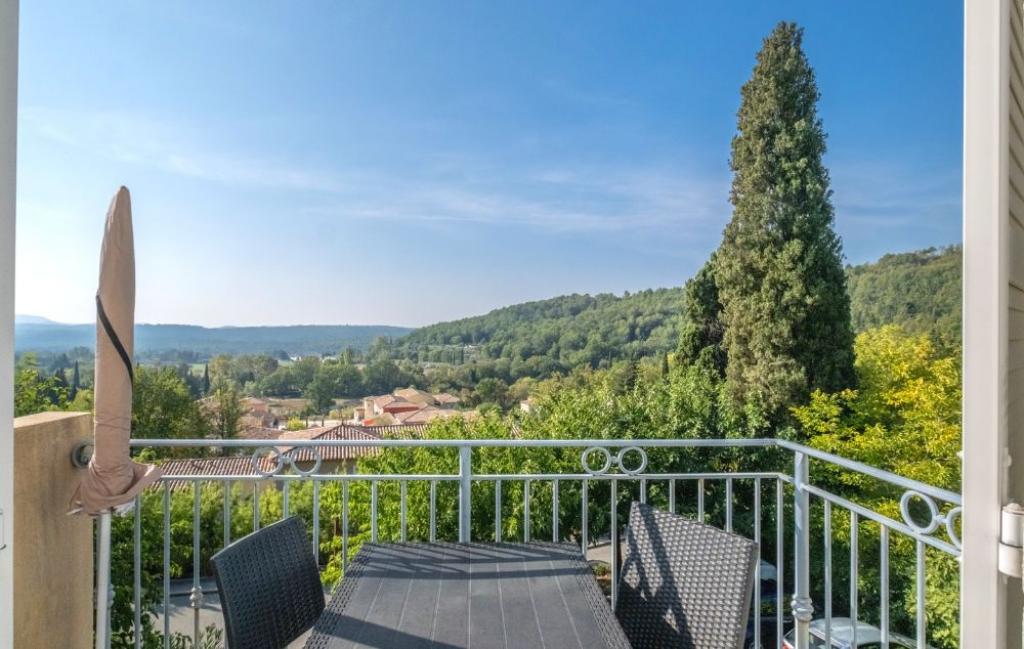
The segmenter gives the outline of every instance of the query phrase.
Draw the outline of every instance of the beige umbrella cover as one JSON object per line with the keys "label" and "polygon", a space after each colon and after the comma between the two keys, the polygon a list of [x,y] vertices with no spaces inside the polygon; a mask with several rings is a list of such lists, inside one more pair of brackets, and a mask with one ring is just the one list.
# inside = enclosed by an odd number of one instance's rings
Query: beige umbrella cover
{"label": "beige umbrella cover", "polygon": [[96,514],[127,504],[147,486],[159,478],[161,473],[157,467],[135,463],[130,459],[130,445],[133,390],[133,347],[135,288],[135,268],[130,196],[127,188],[121,187],[111,202],[107,215],[101,253],[99,284],[96,298],[97,308],[94,401],[94,450],[88,469],[73,499],[73,509],[89,514]]}

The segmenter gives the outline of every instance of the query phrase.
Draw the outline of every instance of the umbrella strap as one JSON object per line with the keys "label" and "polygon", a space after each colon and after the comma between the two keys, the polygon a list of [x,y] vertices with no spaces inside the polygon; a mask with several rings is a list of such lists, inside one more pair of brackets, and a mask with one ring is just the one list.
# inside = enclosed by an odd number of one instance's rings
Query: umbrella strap
{"label": "umbrella strap", "polygon": [[134,375],[132,363],[128,353],[117,335],[104,310],[101,298],[98,294],[96,297],[97,311],[98,316],[103,328],[111,342],[120,356],[125,366],[132,384],[134,382]]}

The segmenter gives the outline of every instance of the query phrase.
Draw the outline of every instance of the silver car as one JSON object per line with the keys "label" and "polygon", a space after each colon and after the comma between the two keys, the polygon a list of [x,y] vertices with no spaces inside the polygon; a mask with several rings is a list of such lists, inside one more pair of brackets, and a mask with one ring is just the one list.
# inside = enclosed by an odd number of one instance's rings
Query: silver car
{"label": "silver car", "polygon": [[[815,649],[879,649],[883,647],[880,629],[865,622],[858,621],[856,627],[856,647],[852,644],[853,638],[853,624],[850,618],[840,617],[831,618],[831,639],[830,646],[826,645],[825,638],[826,621],[822,619],[813,620],[810,624],[810,648]],[[917,646],[914,640],[898,634],[890,632],[889,637],[889,647],[893,649],[913,649]],[[790,631],[785,637],[783,645],[786,649],[795,649],[794,631]]]}

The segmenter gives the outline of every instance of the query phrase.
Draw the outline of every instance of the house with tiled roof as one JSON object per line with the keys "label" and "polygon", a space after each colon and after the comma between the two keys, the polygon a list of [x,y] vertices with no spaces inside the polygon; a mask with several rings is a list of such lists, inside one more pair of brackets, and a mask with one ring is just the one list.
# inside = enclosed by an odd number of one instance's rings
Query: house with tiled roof
{"label": "house with tiled roof", "polygon": [[395,390],[393,394],[365,397],[362,404],[354,409],[353,418],[348,422],[354,425],[364,425],[373,426],[402,424],[407,422],[414,423],[425,423],[434,419],[458,415],[456,408],[460,402],[458,398],[448,393],[432,394],[425,391],[410,387]]}

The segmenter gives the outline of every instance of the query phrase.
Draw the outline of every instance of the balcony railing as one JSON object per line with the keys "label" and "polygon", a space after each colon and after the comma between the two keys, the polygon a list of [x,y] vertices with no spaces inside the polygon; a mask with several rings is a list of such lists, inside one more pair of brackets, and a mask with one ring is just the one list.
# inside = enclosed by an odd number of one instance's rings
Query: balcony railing
{"label": "balcony railing", "polygon": [[[361,541],[512,541],[547,540],[577,543],[590,557],[607,554],[609,596],[614,604],[618,590],[620,545],[630,501],[636,499],[746,535],[758,543],[761,553],[748,638],[752,647],[783,647],[784,636],[792,630],[799,647],[808,647],[809,622],[818,618],[828,647],[835,617],[865,620],[880,629],[882,647],[899,647],[897,632],[913,637],[913,646],[927,648],[931,616],[947,627],[935,643],[952,645],[957,620],[960,495],[851,460],[780,439],[723,439],[707,440],[363,439],[359,440],[289,440],[287,453],[261,440],[132,440],[133,448],[187,454],[245,455],[254,471],[236,475],[166,474],[154,492],[137,499],[132,524],[131,643],[142,647],[146,601],[153,602],[165,648],[171,646],[171,576],[191,578],[192,625],[187,633],[199,647],[207,557],[241,534],[267,523],[267,516],[304,515],[321,565],[343,572],[351,553]],[[343,464],[330,473],[322,462],[323,450],[335,447],[376,449],[367,465],[387,467],[386,457],[437,456],[437,473],[346,473]],[[187,527],[191,534],[191,565],[172,566],[172,539],[179,545]],[[144,499],[155,501],[160,515],[144,515]],[[498,457],[514,469],[487,473]],[[210,507],[216,507],[217,525],[208,521]],[[745,470],[745,466],[771,466],[773,470]],[[146,555],[162,547],[161,561]],[[191,501],[184,508],[171,497]],[[272,492],[274,512],[265,505]],[[303,506],[294,501],[302,489]]]}

